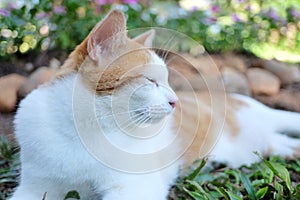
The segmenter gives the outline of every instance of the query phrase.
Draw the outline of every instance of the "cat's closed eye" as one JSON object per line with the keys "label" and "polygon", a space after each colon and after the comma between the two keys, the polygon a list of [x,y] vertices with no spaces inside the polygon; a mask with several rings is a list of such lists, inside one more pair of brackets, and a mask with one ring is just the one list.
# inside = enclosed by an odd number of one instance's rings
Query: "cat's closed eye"
{"label": "cat's closed eye", "polygon": [[157,82],[153,79],[148,77],[145,77],[148,81],[156,85],[157,88],[159,86]]}

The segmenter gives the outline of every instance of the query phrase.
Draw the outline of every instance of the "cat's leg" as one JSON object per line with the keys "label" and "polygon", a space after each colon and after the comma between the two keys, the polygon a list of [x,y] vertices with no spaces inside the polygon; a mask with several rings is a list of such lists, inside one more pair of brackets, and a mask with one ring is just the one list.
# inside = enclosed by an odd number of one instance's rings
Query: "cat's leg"
{"label": "cat's leg", "polygon": [[149,181],[145,179],[146,180],[140,180],[140,183],[136,184],[130,183],[131,182],[124,183],[122,183],[127,185],[125,186],[121,186],[113,188],[110,189],[104,192],[103,196],[103,200],[142,200],[140,199],[147,200],[166,200],[169,192],[169,189],[167,182],[166,185],[161,185],[161,183],[158,183],[150,185],[145,182]]}
{"label": "cat's leg", "polygon": [[270,114],[270,118],[273,122],[273,127],[274,133],[270,137],[268,141],[269,148],[267,154],[274,154],[290,158],[300,158],[300,113],[291,112],[278,110],[271,110]]}
{"label": "cat's leg", "polygon": [[44,198],[47,200],[55,200],[64,199],[64,194],[60,192],[59,188],[57,187],[52,187],[50,190],[48,186],[46,189],[44,182],[43,183],[37,184],[28,185],[22,184],[19,186],[17,188],[10,200],[41,200]]}
{"label": "cat's leg", "polygon": [[8,199],[11,200],[42,200],[44,195],[45,194],[41,193],[35,192],[35,189],[33,188],[23,186],[19,186],[16,190],[11,198]]}
{"label": "cat's leg", "polygon": [[[64,187],[64,185],[60,184],[54,184],[50,189],[49,185],[49,183],[47,187],[45,186],[45,182],[41,183],[40,182],[41,187],[34,185],[36,186],[30,185],[20,185],[16,190],[10,200],[42,200],[44,196],[46,200],[63,200],[68,192],[71,191],[77,191],[80,196],[80,199],[85,200],[97,200],[101,199],[100,195],[95,192],[90,186],[89,184],[83,184],[76,186],[71,186],[69,185]],[[63,190],[61,189],[64,188]]]}
{"label": "cat's leg", "polygon": [[250,137],[257,139],[252,142],[259,144],[259,147],[257,148],[258,152],[265,156],[274,155],[278,155],[287,158],[300,158],[300,113],[278,110],[272,109],[250,98],[244,97],[244,98],[249,105],[249,107],[241,110],[238,114],[240,123],[243,130],[242,131],[249,135],[247,137],[250,141]]}
{"label": "cat's leg", "polygon": [[[110,177],[114,177],[112,181],[114,184],[102,189],[103,200],[142,200],[140,199],[147,200],[165,200],[167,199],[170,187],[173,185],[178,175],[177,172],[177,167],[170,170],[169,171],[165,169],[156,172],[144,174],[134,174],[118,172],[113,172]],[[104,183],[99,183],[100,188]]]}
{"label": "cat's leg", "polygon": [[245,102],[247,106],[245,106],[237,110],[235,114],[238,130],[235,134],[228,132],[224,132],[217,144],[215,149],[212,152],[212,156],[217,161],[223,161],[232,166],[237,167],[243,164],[250,164],[261,159],[253,152],[258,152],[261,156],[278,155],[290,158],[300,158],[300,114],[291,112],[276,110],[270,108],[251,98],[239,95],[231,95],[235,98]]}
{"label": "cat's leg", "polygon": [[287,135],[276,133],[274,133],[269,139],[267,152],[264,154],[269,155],[278,155],[286,158],[290,158],[294,159],[296,158],[300,158],[300,139],[296,138],[290,137]]}
{"label": "cat's leg", "polygon": [[23,170],[21,177],[20,185],[18,186],[11,199],[14,200],[42,200],[44,196],[46,200],[63,200],[69,191],[77,191],[80,195],[81,199],[86,200],[91,200],[97,198],[92,198],[95,193],[93,190],[92,184],[87,182],[82,182],[78,184],[72,184],[70,178],[62,179],[47,177],[36,177],[35,175]]}

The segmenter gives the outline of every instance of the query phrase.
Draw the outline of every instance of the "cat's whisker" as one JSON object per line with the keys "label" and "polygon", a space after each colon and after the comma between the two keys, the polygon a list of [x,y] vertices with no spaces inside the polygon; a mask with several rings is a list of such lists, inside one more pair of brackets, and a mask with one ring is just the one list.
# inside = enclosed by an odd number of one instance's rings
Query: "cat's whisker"
{"label": "cat's whisker", "polygon": [[140,119],[136,122],[134,123],[137,125],[130,127],[132,128],[128,131],[130,132],[135,131],[133,130],[137,129],[137,127],[141,127],[141,125],[145,122],[143,121],[148,121],[147,118],[148,120],[148,116],[142,116],[144,117]]}
{"label": "cat's whisker", "polygon": [[[127,124],[130,123],[128,124],[132,123],[132,119],[130,117],[129,119],[127,118],[126,117],[127,121],[126,119],[124,123],[124,121],[122,122],[117,122],[121,120],[117,120],[115,119],[114,121],[118,128],[119,127],[120,127],[123,129],[125,129],[121,127],[124,127],[123,126]],[[103,121],[103,119],[100,119],[99,121],[101,122],[101,120]]]}
{"label": "cat's whisker", "polygon": [[177,43],[176,43],[172,45],[169,50],[166,50],[166,52],[163,58],[161,58],[165,61],[166,61],[169,54],[174,46],[176,46]]}
{"label": "cat's whisker", "polygon": [[110,115],[113,115],[123,114],[130,113],[140,111],[145,110],[145,108],[140,108],[138,109],[132,110],[120,112],[112,112],[114,113]]}
{"label": "cat's whisker", "polygon": [[[120,123],[121,128],[125,129],[131,126],[132,125],[136,124],[137,122],[145,117],[143,113],[140,113],[136,115],[138,117],[132,120],[132,118],[131,118],[128,120],[127,120],[121,124]],[[121,127],[124,125],[126,125],[125,127]],[[138,116],[139,115],[141,116]],[[131,123],[128,123],[129,122]]]}
{"label": "cat's whisker", "polygon": [[[138,126],[139,125],[135,122],[130,123],[126,128],[122,128],[127,130],[126,131],[130,133],[134,131]],[[142,118],[143,119],[138,119],[140,120],[144,119]]]}
{"label": "cat's whisker", "polygon": [[146,116],[143,120],[140,120],[139,124],[138,122],[138,126],[142,126],[148,122],[151,118],[148,116]]}
{"label": "cat's whisker", "polygon": [[[119,115],[129,114],[130,115],[132,113],[140,111],[147,110],[144,108],[140,108],[138,109],[127,111],[115,113],[102,116],[100,116],[100,119],[104,119],[108,117]],[[99,117],[98,115],[97,117]]]}
{"label": "cat's whisker", "polygon": [[134,130],[139,126],[141,126],[141,124],[142,124],[147,121],[148,121],[149,115],[150,114],[144,113],[143,112],[139,118],[136,119],[138,120],[134,120],[134,124],[136,124],[136,126],[132,126],[130,130],[129,130],[130,132]]}
{"label": "cat's whisker", "polygon": [[[175,44],[171,45],[170,48],[164,51],[165,52],[162,56],[162,59],[165,61],[170,51],[177,43],[176,41]],[[163,46],[168,46],[172,41],[175,37],[176,36],[173,36],[169,38]]]}

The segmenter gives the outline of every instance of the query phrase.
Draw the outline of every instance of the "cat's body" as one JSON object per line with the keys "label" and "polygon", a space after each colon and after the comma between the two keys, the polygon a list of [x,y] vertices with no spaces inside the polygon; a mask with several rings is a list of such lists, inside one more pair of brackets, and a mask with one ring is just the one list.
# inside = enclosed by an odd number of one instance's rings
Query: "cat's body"
{"label": "cat's body", "polygon": [[[20,144],[22,168],[20,184],[11,200],[30,200],[41,199],[46,192],[46,200],[62,200],[68,191],[77,190],[83,200],[101,199],[116,200],[161,200],[167,198],[169,188],[180,174],[179,170],[189,165],[195,160],[209,154],[210,160],[223,161],[233,166],[250,163],[259,160],[252,152],[257,151],[264,156],[273,153],[288,157],[300,157],[300,140],[289,138],[276,132],[289,128],[300,132],[300,114],[273,110],[247,97],[235,95],[213,94],[218,98],[211,100],[211,93],[178,93],[179,101],[168,85],[168,74],[164,62],[153,52],[144,48],[139,43],[147,45],[153,36],[152,31],[131,41],[124,36],[125,26],[125,19],[119,11],[114,10],[108,16],[70,56],[63,67],[58,79],[34,91],[21,102],[15,121],[17,138]],[[227,103],[225,108],[225,98]],[[177,108],[173,111],[177,103]],[[110,36],[113,40],[109,41]]]}
{"label": "cat's body", "polygon": [[[77,132],[73,117],[72,104],[72,88],[76,77],[74,74],[69,76],[65,80],[60,80],[33,92],[20,106],[25,110],[32,110],[33,112],[23,112],[20,110],[16,119],[16,133],[22,149],[21,157],[22,167],[21,185],[16,192],[13,199],[28,200],[40,199],[46,191],[48,200],[53,200],[63,199],[67,191],[76,190],[80,193],[82,199],[92,199],[89,195],[97,193],[95,199],[100,199],[100,195],[105,196],[105,199],[134,199],[158,199],[159,197],[166,196],[170,185],[176,180],[177,167],[173,167],[169,169],[171,171],[159,171],[153,174],[129,174],[117,171],[105,165],[92,156],[83,145]],[[113,134],[111,139],[126,148],[127,145],[127,151],[132,151],[132,146],[121,139],[117,139],[113,136],[117,134],[123,135],[112,124],[108,129],[113,130],[108,134]],[[142,147],[154,150],[153,143]],[[88,123],[90,127],[93,122],[88,119],[81,123]],[[82,96],[83,104],[85,100],[86,96]],[[155,191],[151,184],[155,182]],[[40,113],[34,112],[38,110],[44,110]],[[112,122],[108,119],[106,119],[108,124]],[[164,177],[159,175],[164,173]],[[127,191],[123,194],[123,190]]]}

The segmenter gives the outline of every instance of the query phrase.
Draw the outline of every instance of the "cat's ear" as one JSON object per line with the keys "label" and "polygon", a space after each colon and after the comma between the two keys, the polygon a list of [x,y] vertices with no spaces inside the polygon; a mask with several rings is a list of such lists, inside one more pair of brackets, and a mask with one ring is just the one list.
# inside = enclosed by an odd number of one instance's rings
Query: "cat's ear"
{"label": "cat's ear", "polygon": [[127,37],[126,26],[126,20],[124,14],[120,11],[115,9],[115,10],[110,11],[108,15],[94,27],[89,36],[87,47],[87,50],[90,57],[92,59],[95,61],[99,59],[100,55],[108,51],[113,51],[112,47],[117,47],[122,44],[123,44]]}
{"label": "cat's ear", "polygon": [[137,36],[134,38],[133,39],[134,41],[143,45],[147,47],[152,47],[155,35],[155,30],[153,29],[150,30],[142,34]]}

